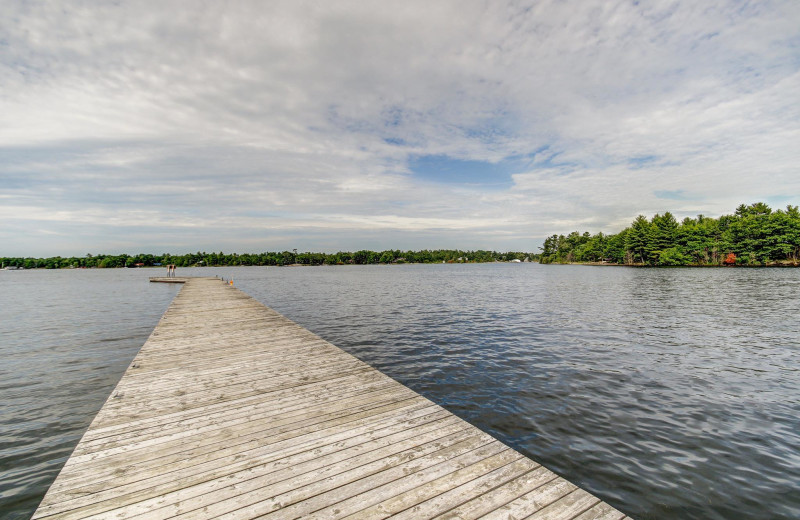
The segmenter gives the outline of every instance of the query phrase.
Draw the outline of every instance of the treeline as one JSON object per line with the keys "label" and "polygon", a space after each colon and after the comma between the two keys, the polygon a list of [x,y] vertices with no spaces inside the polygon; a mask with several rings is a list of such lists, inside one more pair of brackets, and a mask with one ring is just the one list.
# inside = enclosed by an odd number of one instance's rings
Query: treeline
{"label": "treeline", "polygon": [[127,255],[96,255],[88,254],[84,257],[20,258],[0,257],[0,261],[4,266],[19,267],[27,269],[40,268],[54,269],[65,268],[108,268],[165,266],[171,264],[181,267],[200,266],[260,266],[307,265],[384,264],[411,263],[468,263],[503,262],[533,258],[532,254],[521,252],[511,252],[501,253],[493,251],[430,250],[414,251],[389,250],[378,252],[365,250],[355,252],[319,253],[297,253],[293,251],[233,254],[200,252],[181,255],[162,254],[158,255],[149,254]]}
{"label": "treeline", "polygon": [[785,210],[773,211],[767,204],[758,202],[750,205],[741,204],[732,215],[725,215],[715,219],[700,215],[696,218],[686,218],[679,223],[670,212],[655,215],[649,220],[643,215],[638,216],[629,227],[616,234],[609,235],[572,232],[568,235],[553,235],[545,239],[540,258],[541,263],[598,262],[632,265],[652,265],[669,266],[692,265],[764,265],[797,264],[800,257],[800,213],[797,206],[787,206]]}

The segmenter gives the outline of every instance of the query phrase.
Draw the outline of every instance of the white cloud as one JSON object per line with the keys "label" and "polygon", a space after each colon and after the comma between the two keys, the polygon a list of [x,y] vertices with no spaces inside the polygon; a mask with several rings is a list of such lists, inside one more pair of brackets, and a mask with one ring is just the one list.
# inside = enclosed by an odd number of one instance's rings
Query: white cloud
{"label": "white cloud", "polygon": [[[324,248],[393,247],[385,241],[395,237],[404,247],[457,246],[534,250],[543,235],[575,229],[614,231],[640,213],[702,211],[711,215],[732,211],[737,203],[781,195],[799,198],[800,76],[800,4],[790,1],[744,4],[723,1],[658,4],[623,2],[432,2],[372,3],[244,2],[198,5],[184,2],[102,3],[7,3],[0,25],[0,212],[8,224],[2,254],[83,254],[88,247],[102,251],[120,229],[140,242],[112,242],[128,247],[169,244],[194,249],[201,244],[267,248],[294,241]],[[509,189],[482,192],[480,185],[437,184],[421,179],[408,169],[410,157],[428,154],[495,163],[509,157],[534,157]],[[83,227],[77,243],[23,240],[24,222],[51,234]],[[149,239],[132,231],[139,221],[151,223]],[[213,239],[224,227],[236,228],[227,241]],[[336,231],[336,245],[324,239]]]}

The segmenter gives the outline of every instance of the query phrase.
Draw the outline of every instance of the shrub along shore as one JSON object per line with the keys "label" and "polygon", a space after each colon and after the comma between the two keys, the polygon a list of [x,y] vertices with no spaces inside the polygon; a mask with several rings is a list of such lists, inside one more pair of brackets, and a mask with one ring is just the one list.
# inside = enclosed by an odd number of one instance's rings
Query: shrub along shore
{"label": "shrub along shore", "polygon": [[64,268],[108,268],[164,266],[172,264],[180,267],[203,266],[265,266],[310,265],[383,264],[420,263],[474,263],[523,261],[535,259],[533,254],[522,252],[507,252],[503,253],[492,251],[433,250],[411,251],[389,250],[378,252],[365,250],[355,252],[319,253],[298,253],[294,251],[233,254],[199,252],[180,255],[163,254],[159,255],[148,254],[128,255],[96,255],[88,254],[84,257],[23,258],[0,257],[0,261],[4,267],[32,269],[37,268],[55,269]]}
{"label": "shrub along shore", "polygon": [[785,210],[773,211],[767,204],[759,202],[749,205],[741,204],[732,215],[724,215],[718,218],[711,218],[700,215],[696,218],[685,218],[679,223],[670,212],[655,215],[649,220],[642,214],[619,233],[610,235],[573,232],[567,235],[552,235],[544,241],[539,261],[543,263],[598,263],[620,265],[670,266],[795,266],[800,265],[800,212],[797,206],[787,206]]}

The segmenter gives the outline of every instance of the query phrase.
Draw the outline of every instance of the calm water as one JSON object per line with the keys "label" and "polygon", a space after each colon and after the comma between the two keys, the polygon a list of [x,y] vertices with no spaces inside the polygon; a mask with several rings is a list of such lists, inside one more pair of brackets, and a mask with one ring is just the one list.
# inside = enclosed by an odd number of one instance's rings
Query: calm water
{"label": "calm water", "polygon": [[[518,264],[349,266],[310,268],[233,268],[183,269],[180,273],[233,277],[238,287],[339,346],[365,360],[638,519],[663,518],[800,518],[800,271],[789,269],[639,269]],[[28,518],[105,398],[176,293],[178,288],[146,283],[153,270],[0,271],[0,511],[9,518]]]}

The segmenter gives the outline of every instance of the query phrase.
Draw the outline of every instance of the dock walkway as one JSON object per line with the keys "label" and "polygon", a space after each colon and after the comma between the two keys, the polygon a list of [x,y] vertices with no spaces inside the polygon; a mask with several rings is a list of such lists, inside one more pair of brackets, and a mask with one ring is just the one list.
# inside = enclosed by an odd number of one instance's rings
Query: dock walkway
{"label": "dock walkway", "polygon": [[218,279],[189,278],[90,426],[32,518],[37,519],[112,518],[116,519],[209,518],[247,519],[254,518],[450,518],[620,520],[625,515],[385,375]]}

